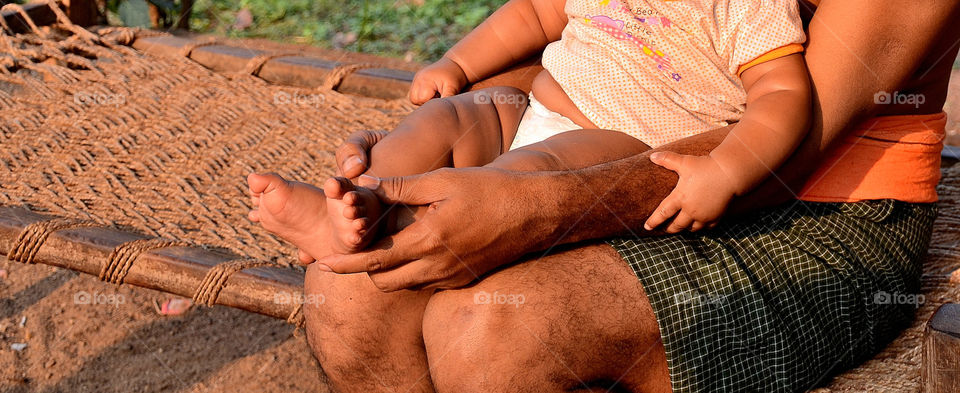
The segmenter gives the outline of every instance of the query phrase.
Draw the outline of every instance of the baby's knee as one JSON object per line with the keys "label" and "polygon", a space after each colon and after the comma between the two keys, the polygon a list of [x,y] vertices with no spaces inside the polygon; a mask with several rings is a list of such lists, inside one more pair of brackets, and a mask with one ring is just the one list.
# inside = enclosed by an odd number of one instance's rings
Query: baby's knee
{"label": "baby's knee", "polygon": [[543,171],[556,170],[560,164],[559,158],[554,154],[547,150],[537,148],[533,146],[527,146],[507,152],[499,157],[488,166],[514,171]]}

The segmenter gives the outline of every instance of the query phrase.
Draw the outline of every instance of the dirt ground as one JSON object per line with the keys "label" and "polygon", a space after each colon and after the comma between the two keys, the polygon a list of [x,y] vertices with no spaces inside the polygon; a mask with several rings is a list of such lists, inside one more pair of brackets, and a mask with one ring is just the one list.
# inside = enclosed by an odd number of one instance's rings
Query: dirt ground
{"label": "dirt ground", "polygon": [[[273,392],[327,392],[316,361],[309,353],[303,333],[282,321],[225,307],[196,307],[181,317],[160,316],[153,305],[172,297],[159,292],[103,283],[92,277],[41,265],[24,265],[3,260],[0,266],[8,275],[0,277],[0,392],[234,392],[238,391]],[[949,127],[953,132],[952,143],[960,144],[960,75],[960,69],[954,73],[947,110],[952,116]]]}
{"label": "dirt ground", "polygon": [[[0,392],[239,392],[326,392],[317,363],[308,351],[304,335],[283,321],[224,307],[195,307],[182,317],[159,316],[153,302],[162,302],[172,296],[155,291],[103,283],[94,277],[42,265],[25,265],[3,260],[0,269],[7,270],[7,278],[0,279]],[[26,348],[16,351],[10,346],[25,342]]]}

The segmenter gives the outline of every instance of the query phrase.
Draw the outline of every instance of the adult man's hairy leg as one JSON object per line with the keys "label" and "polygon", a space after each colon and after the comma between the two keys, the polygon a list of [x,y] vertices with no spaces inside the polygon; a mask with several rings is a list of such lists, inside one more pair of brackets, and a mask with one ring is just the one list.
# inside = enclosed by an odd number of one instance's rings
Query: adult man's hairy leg
{"label": "adult man's hairy leg", "polygon": [[539,258],[532,258],[495,272],[473,286],[437,292],[431,299],[424,314],[424,336],[433,380],[438,392],[561,392],[574,391],[669,392],[670,384],[665,355],[656,320],[643,288],[632,271],[608,245],[603,244],[567,249]]}
{"label": "adult man's hairy leg", "polygon": [[[380,291],[366,274],[340,275],[321,271],[314,266],[308,270],[305,281],[305,291],[309,299],[323,299],[324,303],[306,304],[307,330],[311,345],[331,383],[339,391],[397,391],[426,392],[431,390],[421,332],[422,313],[432,291],[407,291],[387,294]],[[519,90],[507,87],[496,87],[433,101],[421,107],[401,122],[395,130],[376,145],[371,154],[372,162],[367,175],[390,176],[419,173],[445,166],[478,166],[488,163],[510,144],[525,105],[525,95]],[[398,206],[394,211],[399,226],[417,210]],[[513,96],[516,101],[478,99],[477,94],[486,94],[484,98]]]}
{"label": "adult man's hairy leg", "polygon": [[322,271],[311,265],[307,271],[304,289],[308,299],[323,299],[323,302],[305,302],[304,307],[307,339],[325,374],[332,389],[337,392],[433,392],[432,384],[428,373],[426,355],[420,333],[423,312],[432,291],[407,291],[385,294],[375,287],[366,274],[340,275]]}

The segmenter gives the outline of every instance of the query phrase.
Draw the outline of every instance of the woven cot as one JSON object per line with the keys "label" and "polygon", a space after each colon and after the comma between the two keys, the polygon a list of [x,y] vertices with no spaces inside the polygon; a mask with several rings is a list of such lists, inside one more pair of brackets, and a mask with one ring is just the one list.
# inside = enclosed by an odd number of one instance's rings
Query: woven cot
{"label": "woven cot", "polygon": [[105,35],[88,37],[55,28],[28,35],[0,35],[0,59],[5,60],[0,75],[0,205],[19,205],[65,217],[74,217],[132,229],[154,236],[218,247],[255,259],[276,260],[287,265],[292,259],[289,247],[245,218],[250,206],[244,177],[250,172],[273,171],[297,180],[317,183],[334,173],[333,149],[353,130],[390,128],[412,109],[407,103],[344,95],[332,90],[311,90],[269,85],[251,75],[220,75],[187,59],[148,57],[123,46],[134,35],[128,30],[108,30]]}
{"label": "woven cot", "polygon": [[[245,219],[250,205],[245,190],[245,174],[257,171],[274,171],[305,182],[318,182],[334,173],[333,150],[346,134],[359,129],[389,129],[413,109],[403,100],[390,101],[344,95],[328,88],[314,90],[270,85],[250,74],[222,75],[211,71],[185,57],[153,57],[126,47],[142,32],[128,29],[103,29],[96,35],[74,27],[60,14],[59,24],[16,36],[0,31],[0,205],[25,207],[32,210],[145,233],[157,238],[224,249],[247,258],[289,266],[293,260],[292,248]],[[960,301],[960,293],[949,281],[949,274],[960,267],[960,165],[944,170],[944,179],[939,189],[942,201],[924,277],[924,302],[913,325],[874,359],[855,370],[834,377],[821,391],[858,391],[899,392],[920,390],[921,335],[924,323],[940,303]],[[258,63],[244,68],[256,71]],[[336,86],[335,80],[321,85]]]}

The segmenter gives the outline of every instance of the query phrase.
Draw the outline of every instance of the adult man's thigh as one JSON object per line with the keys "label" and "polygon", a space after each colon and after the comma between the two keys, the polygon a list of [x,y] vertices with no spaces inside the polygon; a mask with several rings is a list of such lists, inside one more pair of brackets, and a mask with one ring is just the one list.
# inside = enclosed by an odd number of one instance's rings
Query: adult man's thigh
{"label": "adult man's thigh", "polygon": [[438,391],[503,390],[523,391],[525,386],[532,390],[581,388],[585,387],[608,388],[615,383],[629,390],[669,391],[669,380],[665,357],[653,311],[638,279],[616,252],[605,243],[564,249],[539,258],[533,257],[490,274],[471,287],[439,292],[431,298],[424,315],[423,332],[433,379]]}

